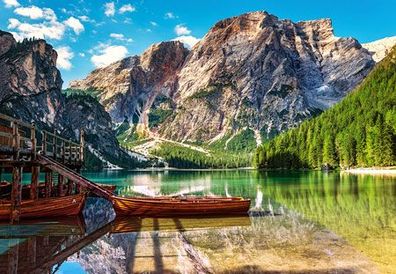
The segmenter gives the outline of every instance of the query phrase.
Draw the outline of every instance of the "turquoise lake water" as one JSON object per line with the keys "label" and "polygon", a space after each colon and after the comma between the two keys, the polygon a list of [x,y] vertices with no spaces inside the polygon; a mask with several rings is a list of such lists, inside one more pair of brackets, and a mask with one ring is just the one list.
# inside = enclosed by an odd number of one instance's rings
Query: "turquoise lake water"
{"label": "turquoise lake water", "polygon": [[[117,194],[124,196],[195,195],[241,196],[252,200],[251,206],[255,211],[266,212],[265,216],[258,217],[185,219],[138,219],[118,220],[98,234],[97,238],[90,241],[77,252],[69,255],[62,262],[50,267],[58,273],[112,273],[157,272],[180,273],[267,273],[271,271],[279,273],[293,270],[297,273],[392,273],[396,267],[396,178],[342,174],[337,172],[262,172],[251,170],[230,170],[226,171],[147,171],[137,172],[115,171],[83,174],[95,182],[117,185]],[[66,227],[44,228],[52,233]],[[100,212],[100,206],[94,205],[88,210]]]}

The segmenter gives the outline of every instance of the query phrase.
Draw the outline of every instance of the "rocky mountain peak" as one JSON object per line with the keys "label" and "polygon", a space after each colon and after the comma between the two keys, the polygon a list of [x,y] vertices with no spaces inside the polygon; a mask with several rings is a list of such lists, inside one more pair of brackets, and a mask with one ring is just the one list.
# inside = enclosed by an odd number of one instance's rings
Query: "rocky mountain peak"
{"label": "rocky mountain peak", "polygon": [[141,61],[141,67],[146,70],[166,70],[169,66],[173,69],[176,69],[183,64],[184,60],[189,51],[184,47],[183,43],[176,41],[170,41],[166,42],[163,42],[150,46],[142,55],[140,59]]}
{"label": "rocky mountain peak", "polygon": [[[266,12],[253,12],[222,20],[213,26],[200,42],[188,53],[179,42],[160,43],[151,47],[139,58],[140,63],[131,69],[128,77],[118,85],[102,86],[105,78],[110,78],[105,85],[117,78],[117,74],[107,75],[92,73],[75,87],[99,87],[102,92],[101,101],[115,122],[123,122],[125,115],[131,123],[143,125],[147,128],[154,122],[155,128],[152,132],[163,137],[179,141],[206,142],[212,143],[221,140],[229,140],[246,131],[253,132],[257,142],[295,125],[310,116],[327,108],[342,98],[359,83],[367,75],[374,65],[371,54],[352,38],[339,38],[334,36],[331,19],[322,19],[295,23],[290,20],[283,20]],[[118,86],[129,86],[121,92],[110,92]],[[91,82],[95,78],[102,80]]]}

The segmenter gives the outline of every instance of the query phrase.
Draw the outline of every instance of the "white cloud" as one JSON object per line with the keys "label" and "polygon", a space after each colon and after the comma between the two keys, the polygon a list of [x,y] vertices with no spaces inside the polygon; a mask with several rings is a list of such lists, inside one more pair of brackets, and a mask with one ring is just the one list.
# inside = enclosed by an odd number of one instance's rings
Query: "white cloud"
{"label": "white cloud", "polygon": [[79,19],[84,22],[90,22],[91,21],[89,17],[85,15],[81,16],[78,16]]}
{"label": "white cloud", "polygon": [[48,20],[55,21],[57,18],[54,11],[52,9],[48,8],[43,8],[43,9],[36,6],[32,6],[28,7],[20,7],[15,9],[14,12],[15,13],[21,16],[28,17],[31,19],[42,19]]}
{"label": "white cloud", "polygon": [[72,51],[70,47],[66,46],[55,49],[57,52],[58,53],[57,64],[60,69],[69,70],[71,69],[72,65],[71,60],[74,56],[74,54]]}
{"label": "white cloud", "polygon": [[56,21],[44,22],[43,23],[31,24],[21,22],[17,19],[13,18],[10,18],[9,21],[8,29],[17,31],[18,37],[23,38],[28,38],[32,37],[46,39],[51,39],[58,40],[62,39],[65,31],[65,25]]}
{"label": "white cloud", "polygon": [[103,67],[108,65],[114,62],[124,58],[127,56],[128,52],[127,48],[123,46],[112,46],[114,45],[107,46],[103,44],[98,47],[100,48],[98,54],[94,54],[91,58],[91,62],[96,66],[94,67]]}
{"label": "white cloud", "polygon": [[171,12],[167,12],[167,14],[166,12],[164,16],[165,18],[166,19],[174,19],[178,17],[176,16]]}
{"label": "white cloud", "polygon": [[85,53],[81,52],[79,54],[80,57],[85,57]]}
{"label": "white cloud", "polygon": [[123,35],[125,34],[116,33],[112,33],[111,32],[110,37],[115,39],[118,40],[130,43],[134,41],[133,40],[132,38],[128,38]]}
{"label": "white cloud", "polygon": [[191,30],[189,30],[186,26],[179,24],[180,25],[176,25],[174,29],[175,32],[178,36],[189,35],[191,34]]}
{"label": "white cloud", "polygon": [[108,17],[114,16],[115,14],[115,6],[114,2],[107,2],[109,3],[105,3],[105,15]]}
{"label": "white cloud", "polygon": [[190,35],[182,35],[184,36],[180,36],[173,39],[173,41],[179,41],[183,43],[187,48],[191,49],[194,45],[200,41],[200,39]]}
{"label": "white cloud", "polygon": [[132,12],[136,10],[136,8],[130,4],[125,4],[127,5],[123,5],[119,10],[119,13],[124,14],[122,13],[128,12]]}
{"label": "white cloud", "polygon": [[19,7],[20,5],[18,1],[16,0],[3,0],[4,3],[6,8]]}
{"label": "white cloud", "polygon": [[159,24],[153,21],[150,21],[150,23],[153,27],[157,27],[158,25]]}
{"label": "white cloud", "polygon": [[64,24],[72,29],[73,29],[74,33],[78,35],[79,34],[83,31],[84,31],[84,27],[79,20],[73,17],[69,17],[65,22],[64,20]]}

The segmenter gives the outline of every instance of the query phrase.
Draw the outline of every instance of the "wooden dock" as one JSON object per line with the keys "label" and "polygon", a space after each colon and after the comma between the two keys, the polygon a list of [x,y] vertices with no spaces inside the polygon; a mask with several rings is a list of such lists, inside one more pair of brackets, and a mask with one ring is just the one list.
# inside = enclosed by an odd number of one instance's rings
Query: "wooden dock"
{"label": "wooden dock", "polygon": [[[44,217],[64,215],[74,215],[80,211],[85,199],[84,193],[89,191],[101,197],[109,199],[112,194],[108,191],[86,179],[79,174],[84,162],[84,134],[81,129],[79,143],[66,139],[53,132],[37,129],[35,125],[4,115],[0,113],[0,219],[10,219],[13,223],[21,218]],[[22,176],[30,172],[30,184],[22,187]],[[12,173],[11,182],[4,182],[2,176],[5,172]],[[39,181],[41,173],[45,174],[43,183]],[[43,205],[47,205],[44,214]]]}

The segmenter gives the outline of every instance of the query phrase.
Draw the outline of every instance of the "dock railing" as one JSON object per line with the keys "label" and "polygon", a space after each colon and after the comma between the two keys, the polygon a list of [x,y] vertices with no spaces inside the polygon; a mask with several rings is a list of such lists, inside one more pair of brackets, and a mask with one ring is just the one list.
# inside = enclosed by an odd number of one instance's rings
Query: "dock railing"
{"label": "dock railing", "polygon": [[42,154],[52,158],[57,161],[65,164],[80,165],[84,162],[84,135],[83,130],[80,130],[80,143],[73,142],[58,135],[54,132],[50,132],[45,130],[38,130],[33,122],[30,124],[3,114],[0,114],[0,146],[1,154],[6,154],[12,156],[14,161],[24,157],[30,158],[30,160],[35,160],[37,153],[41,152]]}

